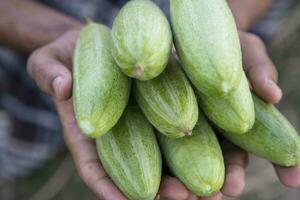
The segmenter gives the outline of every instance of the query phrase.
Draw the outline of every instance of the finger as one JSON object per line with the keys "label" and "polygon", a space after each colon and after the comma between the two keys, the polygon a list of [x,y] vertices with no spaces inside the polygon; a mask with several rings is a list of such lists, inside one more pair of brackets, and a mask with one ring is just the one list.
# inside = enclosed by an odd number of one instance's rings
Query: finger
{"label": "finger", "polygon": [[277,72],[275,67],[268,55],[265,47],[263,42],[256,36],[252,34],[240,32],[240,38],[243,57],[243,64],[251,85],[253,88],[255,93],[266,101],[271,103],[275,103],[279,102],[282,96],[282,92],[276,83],[277,81]]}
{"label": "finger", "polygon": [[[106,174],[102,167],[101,168],[100,162],[96,154],[95,143],[84,139],[80,139],[80,137],[86,137],[82,135],[78,138],[79,142],[75,145],[77,146],[71,150],[74,157],[76,166],[80,176],[91,190],[101,199],[124,200],[126,199]],[[81,142],[81,145],[78,143]]]}
{"label": "finger", "polygon": [[225,170],[226,168],[225,177],[225,181],[221,191],[225,196],[234,197],[240,195],[245,185],[245,169],[248,164],[248,154],[244,151],[235,146],[227,141],[223,140],[225,141],[222,141],[222,147],[224,154]]}
{"label": "finger", "polygon": [[198,199],[200,200],[221,200],[222,198],[222,194],[219,192],[210,197],[204,197]]}
{"label": "finger", "polygon": [[250,0],[242,0],[244,1],[236,0],[227,0],[228,4],[231,9],[231,10],[236,22],[236,24],[239,30],[248,30],[264,15],[269,8],[270,4],[271,4],[271,0],[256,1]]}
{"label": "finger", "polygon": [[72,103],[72,99],[67,101],[55,101],[60,116],[63,123],[65,140],[72,155],[74,160],[75,164],[80,176],[90,189],[95,193],[97,197],[101,199],[122,200],[126,199],[122,193],[120,192],[107,175],[102,167],[98,158],[95,144],[94,140],[88,138],[83,135],[76,124]]}
{"label": "finger", "polygon": [[290,167],[290,168],[278,166],[274,165],[276,173],[278,177],[282,184],[283,184],[288,187],[293,188],[295,188],[300,187],[300,165],[294,167]]}
{"label": "finger", "polygon": [[73,49],[74,49],[76,41],[79,35],[81,26],[80,28],[69,31],[58,39],[46,46],[35,51],[29,58],[27,64],[27,70],[29,74],[37,83],[41,90],[50,95],[60,100],[65,100],[71,97],[72,78],[71,74]]}
{"label": "finger", "polygon": [[70,70],[65,67],[61,62],[59,62],[56,56],[56,49],[51,47],[46,46],[45,48],[39,49],[30,56],[27,63],[27,69],[28,73],[35,81],[40,89],[44,92],[60,100],[68,99],[71,95],[72,79],[71,75]]}
{"label": "finger", "polygon": [[160,197],[160,199],[165,200],[163,199],[174,200],[181,200],[186,199],[189,197],[189,193],[188,191],[182,183],[177,179],[173,177],[167,176],[166,176],[162,178],[162,182],[158,193]]}
{"label": "finger", "polygon": [[198,200],[199,198],[194,194],[190,192],[189,196],[188,196],[187,200]]}

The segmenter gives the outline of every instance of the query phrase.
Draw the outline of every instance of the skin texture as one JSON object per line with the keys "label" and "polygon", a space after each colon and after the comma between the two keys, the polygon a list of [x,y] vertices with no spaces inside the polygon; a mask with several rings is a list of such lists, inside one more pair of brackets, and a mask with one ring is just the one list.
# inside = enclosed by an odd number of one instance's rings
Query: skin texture
{"label": "skin texture", "polygon": [[[79,32],[75,27],[80,27],[81,23],[56,11],[30,0],[26,1],[14,0],[0,0],[0,43],[16,50],[22,50],[28,53],[33,52],[28,60],[27,69],[30,75],[35,81],[42,91],[53,97],[64,129],[64,135],[66,143],[73,157],[80,176],[99,199],[120,200],[126,199],[113,184],[100,165],[94,141],[84,136],[80,131],[75,120],[71,96],[72,80],[71,76],[72,66],[72,54],[75,42]],[[281,92],[276,83],[276,71],[272,62],[269,58],[262,42],[259,38],[251,34],[240,32],[240,38],[242,47],[243,59],[243,64],[249,80],[254,92],[269,103],[277,103],[281,97]],[[221,192],[210,198],[199,198],[197,199],[216,200],[220,200],[222,194],[234,197],[238,196],[242,191],[244,184],[245,175],[244,170],[248,162],[248,157],[246,153],[235,146],[223,140],[221,146],[223,150],[226,166],[225,183]],[[175,177],[165,176],[163,178],[159,193],[162,199],[182,200],[183,199],[193,200],[198,198],[191,194]],[[236,6],[232,6],[229,0],[230,5],[235,16],[236,16],[237,25],[245,30],[250,27],[256,17],[252,15],[254,10],[258,10],[258,5],[271,0],[247,0],[255,9],[248,5],[244,7],[242,1],[236,0]],[[300,166],[289,168],[279,167],[275,165],[276,172],[281,182],[288,187],[300,187]],[[41,27],[37,30],[43,30],[41,34],[37,33],[35,28],[31,27]],[[245,27],[243,21],[247,22]],[[257,13],[261,16],[264,13]]]}
{"label": "skin texture", "polygon": [[80,27],[81,23],[64,14],[37,2],[38,1],[28,0],[24,1],[20,0],[0,0],[0,44],[26,53],[33,51],[42,46],[56,39],[69,30]]}

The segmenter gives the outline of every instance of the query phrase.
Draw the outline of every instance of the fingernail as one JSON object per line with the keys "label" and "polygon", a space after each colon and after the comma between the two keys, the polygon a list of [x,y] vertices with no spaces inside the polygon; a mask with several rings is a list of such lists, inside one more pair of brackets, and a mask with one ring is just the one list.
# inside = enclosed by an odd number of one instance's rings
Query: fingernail
{"label": "fingernail", "polygon": [[268,80],[268,84],[274,86],[272,85],[276,85],[277,87],[277,83],[273,80]]}
{"label": "fingernail", "polygon": [[277,84],[274,80],[268,80],[267,85],[268,83],[269,87],[271,87],[276,90],[280,90],[279,86]]}
{"label": "fingernail", "polygon": [[157,200],[161,200],[161,198],[160,194],[157,194],[156,198],[154,199]]}
{"label": "fingernail", "polygon": [[277,83],[273,80],[269,80],[268,83],[269,85],[275,88],[276,88],[276,89],[281,91],[281,90]]}
{"label": "fingernail", "polygon": [[61,88],[60,90],[63,78],[60,76],[57,77],[53,80],[52,85],[54,90],[55,96],[59,96],[60,92]]}
{"label": "fingernail", "polygon": [[270,85],[273,89],[274,97],[274,102],[271,103],[278,103],[282,97],[282,91],[280,87],[278,85],[274,80],[270,80],[268,81],[269,87]]}

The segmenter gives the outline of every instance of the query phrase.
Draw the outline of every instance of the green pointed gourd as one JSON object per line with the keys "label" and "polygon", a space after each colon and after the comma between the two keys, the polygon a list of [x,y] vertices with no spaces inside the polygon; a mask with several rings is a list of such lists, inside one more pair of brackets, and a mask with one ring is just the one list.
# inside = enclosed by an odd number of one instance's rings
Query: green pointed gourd
{"label": "green pointed gourd", "polygon": [[97,24],[93,22],[89,22],[82,30],[76,44],[73,60],[73,101],[76,119],[80,128],[83,133],[90,137],[96,138],[104,134],[113,127],[121,116],[129,98],[130,88],[130,79],[123,74],[115,62],[111,54],[111,42],[110,29],[103,25]]}
{"label": "green pointed gourd", "polygon": [[198,90],[205,94],[226,94],[234,90],[239,86],[242,74],[242,62],[241,51],[238,34],[234,19],[230,10],[225,0],[170,0],[170,11],[172,26],[176,48],[184,69],[189,78]]}
{"label": "green pointed gourd", "polygon": [[171,138],[167,137],[162,134],[157,134],[161,149],[167,164],[174,175],[182,181],[182,182],[190,191],[198,196],[204,197],[209,196],[220,190],[223,185],[225,172],[224,163],[222,152],[216,136],[214,132],[206,120],[202,113],[200,113],[198,121],[193,131],[193,135],[189,137],[177,138]]}
{"label": "green pointed gourd", "polygon": [[296,130],[289,122],[273,105],[266,103],[254,95],[253,96],[254,101],[256,116],[255,123],[252,129],[246,133],[242,135],[237,135],[222,131],[221,131],[224,136],[233,143],[245,150],[268,160],[269,160],[278,165],[286,167],[290,167],[295,166],[300,163],[300,138]]}
{"label": "green pointed gourd", "polygon": [[170,26],[167,19],[164,14],[156,4],[149,0],[132,0],[127,3],[120,11],[113,24],[112,31],[112,35],[113,43],[112,52],[115,59],[122,71],[129,76],[141,80],[149,80],[159,75],[164,69],[168,61],[172,46],[172,34]]}
{"label": "green pointed gourd", "polygon": [[219,96],[217,95],[205,95],[198,91],[197,92],[199,99],[199,103],[208,118],[215,124],[220,128],[224,130],[233,134],[243,134],[252,128],[255,120],[255,113],[253,100],[249,88],[248,80],[243,72],[242,79],[240,85],[237,89],[226,95]]}
{"label": "green pointed gourd", "polygon": [[160,184],[162,167],[161,164],[161,155],[157,141],[151,125],[144,116],[142,112],[137,105],[131,104],[126,109],[123,115],[117,124],[105,135],[96,139],[97,149],[102,165],[107,173],[119,189],[131,200],[153,200],[156,196]]}
{"label": "green pointed gourd", "polygon": [[134,86],[134,91],[135,97],[139,105],[150,122],[162,133],[170,137],[182,137],[186,135],[191,135],[194,127],[198,119],[198,107],[196,98],[193,89],[185,75],[181,70],[178,62],[174,58],[170,58],[169,63],[163,73],[154,79],[146,81],[142,81],[136,80]]}

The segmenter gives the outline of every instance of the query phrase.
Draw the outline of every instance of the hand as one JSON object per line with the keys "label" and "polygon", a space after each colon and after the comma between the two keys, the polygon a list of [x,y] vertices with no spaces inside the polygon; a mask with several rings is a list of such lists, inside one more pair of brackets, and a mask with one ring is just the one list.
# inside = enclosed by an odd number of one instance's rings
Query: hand
{"label": "hand", "polygon": [[[35,51],[30,57],[27,64],[27,69],[30,76],[34,79],[41,90],[53,97],[58,112],[63,126],[65,141],[71,153],[80,176],[88,186],[96,195],[98,198],[108,200],[121,200],[126,199],[109,178],[102,167],[99,161],[94,140],[90,139],[83,135],[77,125],[74,113],[71,95],[72,81],[72,77],[71,73],[72,69],[72,57],[74,46],[80,30],[79,29],[67,32],[59,38],[51,43]],[[173,199],[187,199],[190,194],[182,184],[177,179],[168,176],[164,176],[161,184],[160,193],[162,198]]]}
{"label": "hand", "polygon": [[73,109],[72,98],[71,100],[72,77],[71,73],[72,67],[72,56],[76,41],[79,35],[80,29],[69,31],[51,43],[33,52],[28,61],[27,68],[29,75],[34,79],[41,90],[53,97],[58,112],[63,126],[65,141],[72,155],[79,174],[88,186],[96,195],[99,199],[114,199],[119,200],[126,199],[114,185],[111,180],[106,174],[101,166],[96,152],[96,148],[94,140],[88,138],[83,135],[77,125]]}
{"label": "hand", "polygon": [[[28,61],[28,73],[36,82],[40,89],[53,97],[64,129],[64,135],[66,143],[75,161],[79,174],[93,192],[101,199],[115,199],[119,200],[126,199],[118,189],[114,185],[101,166],[97,155],[94,141],[84,136],[80,131],[76,123],[73,108],[71,96],[72,78],[71,72],[72,68],[72,55],[75,43],[80,30],[72,30],[63,35],[59,38],[51,43],[35,51],[30,57]],[[274,67],[267,55],[264,47],[261,41],[254,36],[244,33],[240,33],[244,58],[244,62],[248,76],[255,92],[266,100],[273,103],[278,102],[281,96],[281,92],[275,83],[270,80],[276,81],[276,72]],[[221,191],[224,195],[233,197],[240,194],[245,184],[245,174],[244,170],[248,162],[247,153],[224,141],[222,144],[226,166],[226,178],[225,183]],[[187,199],[191,200],[199,198],[189,192],[179,180],[173,177],[165,176],[163,178],[159,193],[162,199]],[[300,167],[288,168],[275,167],[281,181],[288,186],[295,187],[299,186]],[[199,199],[215,200],[219,200],[223,194],[217,193],[212,197]]]}
{"label": "hand", "polygon": [[[277,72],[274,65],[268,56],[264,43],[256,36],[252,34],[243,32],[239,32],[240,39],[243,57],[243,65],[253,91],[259,96],[266,101],[274,104],[279,102],[282,96],[282,92],[276,83],[277,81]],[[225,140],[220,142],[224,156],[226,173],[225,182],[221,192],[224,196],[235,197],[239,196],[243,189],[245,184],[245,169],[248,163],[248,157],[247,153]],[[281,183],[288,187],[295,188],[300,186],[300,165],[291,168],[287,168],[274,165],[275,170]],[[208,200],[218,200],[222,198],[220,193],[210,198],[201,198]]]}
{"label": "hand", "polygon": [[[243,32],[239,32],[240,40],[242,49],[244,69],[248,77],[251,87],[256,94],[266,101],[274,104],[280,101],[282,94],[281,90],[277,85],[277,72],[274,65],[268,56],[264,43],[256,36],[252,34]],[[221,140],[221,145],[224,156],[226,173],[224,185],[220,193],[215,194],[213,197],[205,198],[199,198],[202,200],[220,200],[223,195],[231,197],[235,197],[239,196],[243,189],[245,184],[245,169],[248,163],[248,153],[242,150],[225,140]],[[274,165],[274,167],[279,179],[285,186],[293,188],[300,187],[300,165],[291,168],[287,168]],[[198,198],[190,193],[190,199],[196,199]]]}
{"label": "hand", "polygon": [[[256,36],[248,33],[240,32],[240,37],[243,55],[243,59],[244,67],[251,85],[255,93],[259,96],[266,101],[274,104],[279,102],[282,96],[282,93],[280,89],[276,84],[277,80],[277,72],[275,66],[269,58],[265,47],[262,41]],[[286,186],[291,188],[295,188],[300,187],[300,165],[290,168],[282,167],[274,165],[275,170],[278,177],[282,184]]]}

